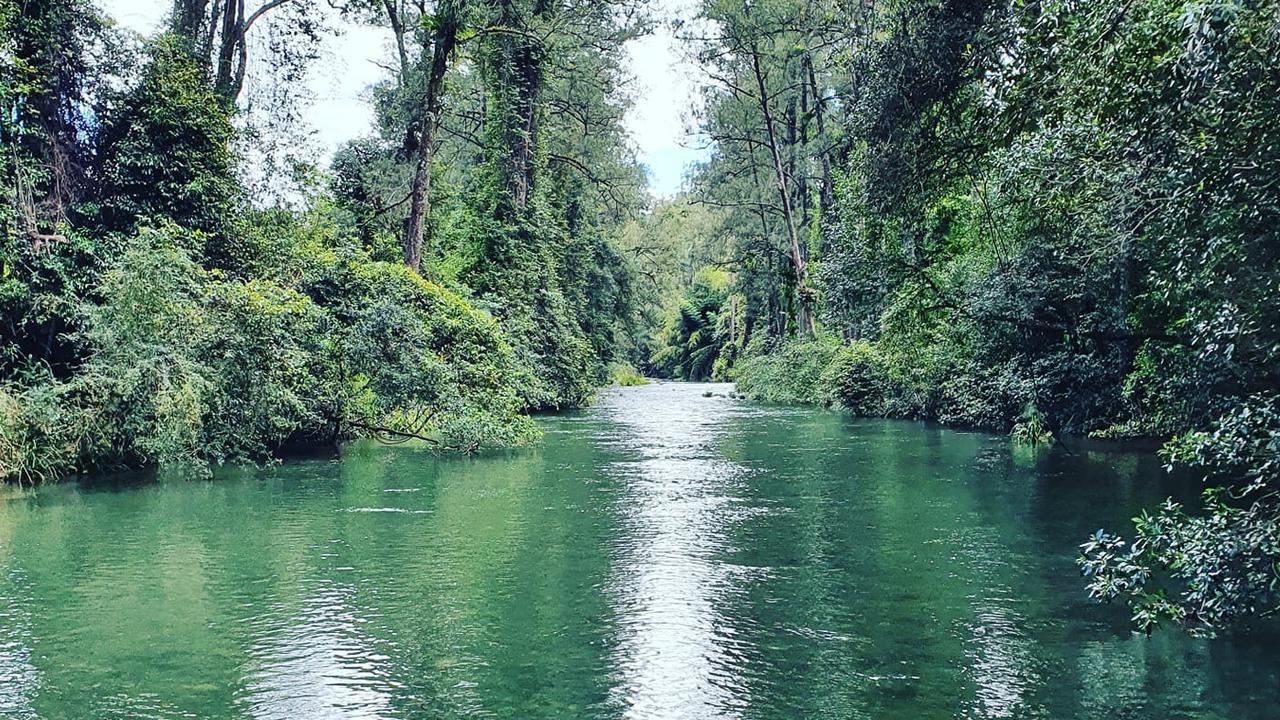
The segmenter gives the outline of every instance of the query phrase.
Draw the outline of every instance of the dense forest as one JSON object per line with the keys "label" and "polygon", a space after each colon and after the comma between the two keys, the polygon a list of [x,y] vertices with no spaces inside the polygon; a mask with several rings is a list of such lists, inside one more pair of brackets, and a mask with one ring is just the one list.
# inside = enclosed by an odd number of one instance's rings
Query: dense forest
{"label": "dense forest", "polygon": [[[623,45],[669,19],[631,0],[269,0],[175,0],[163,31],[144,39],[125,32],[87,0],[0,0],[0,474],[19,484],[130,466],[265,460],[293,448],[368,437],[470,451],[533,441],[532,412],[581,406],[604,384],[646,376],[731,381],[756,400],[833,405],[857,415],[909,418],[1009,433],[1015,442],[1043,445],[1074,436],[1161,440],[1168,465],[1195,468],[1209,488],[1200,507],[1155,507],[1122,536],[1101,530],[1084,544],[1080,563],[1094,596],[1130,602],[1143,629],[1171,619],[1203,633],[1280,607],[1280,66],[1280,5],[1272,0],[703,0],[674,30],[707,80],[691,129],[710,151],[677,197],[653,201],[623,123],[629,104]],[[293,95],[334,19],[383,27],[393,40],[385,78],[372,90],[376,127],[317,164],[300,161],[286,150],[300,112]]]}

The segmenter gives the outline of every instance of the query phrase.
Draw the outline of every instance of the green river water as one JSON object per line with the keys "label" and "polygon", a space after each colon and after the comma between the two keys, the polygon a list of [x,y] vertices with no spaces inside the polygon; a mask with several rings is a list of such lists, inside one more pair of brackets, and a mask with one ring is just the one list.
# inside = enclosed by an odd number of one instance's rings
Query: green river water
{"label": "green river water", "polygon": [[1149,638],[1131,633],[1123,609],[1088,603],[1073,562],[1077,543],[1099,525],[1121,526],[1138,508],[1192,488],[1161,473],[1155,456],[1078,448],[1035,451],[1013,447],[1007,438],[887,421],[854,420],[815,410],[760,406],[702,393],[730,386],[657,384],[609,391],[589,410],[540,420],[546,438],[531,450],[474,458],[442,458],[408,447],[355,446],[338,459],[295,460],[262,470],[221,470],[210,480],[166,478],[55,486],[0,500],[0,717],[13,718],[861,718],[919,720],[947,718],[1214,718],[1244,720],[1280,718],[1280,634],[1261,630],[1208,641],[1165,630]]}

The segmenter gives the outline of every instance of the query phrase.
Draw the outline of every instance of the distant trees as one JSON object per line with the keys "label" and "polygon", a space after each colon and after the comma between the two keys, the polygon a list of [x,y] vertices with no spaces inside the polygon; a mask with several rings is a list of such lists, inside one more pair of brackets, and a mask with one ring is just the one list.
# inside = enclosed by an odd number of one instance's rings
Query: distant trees
{"label": "distant trees", "polygon": [[516,349],[532,371],[525,398],[531,408],[580,403],[603,376],[599,361],[630,360],[634,311],[631,276],[609,241],[622,221],[642,205],[643,180],[621,126],[623,112],[621,43],[645,29],[643,21],[623,4],[501,1],[440,3],[429,11],[396,3],[350,4],[347,11],[389,26],[397,40],[400,73],[379,88],[378,140],[363,140],[342,150],[335,161],[337,202],[361,218],[365,234],[376,246],[394,239],[406,264],[427,276],[462,283],[506,325]]}
{"label": "distant trees", "polygon": [[695,183],[695,201],[733,210],[730,221],[738,230],[741,255],[750,260],[742,269],[767,288],[761,298],[752,293],[750,317],[764,317],[774,336],[786,334],[787,323],[802,335],[813,335],[816,297],[809,281],[809,257],[833,190],[831,155],[833,147],[827,124],[830,80],[825,71],[849,34],[838,26],[848,23],[818,4],[771,0],[764,3],[713,3],[705,5],[703,21],[689,26],[685,33],[698,49],[698,58],[714,84],[704,110],[702,129],[717,151]]}
{"label": "distant trees", "polygon": [[731,353],[737,348],[733,336],[741,319],[737,315],[737,299],[729,295],[729,276],[725,271],[703,268],[696,275],[662,330],[661,345],[649,359],[655,370],[667,376],[696,381],[723,379],[724,359],[721,354]]}

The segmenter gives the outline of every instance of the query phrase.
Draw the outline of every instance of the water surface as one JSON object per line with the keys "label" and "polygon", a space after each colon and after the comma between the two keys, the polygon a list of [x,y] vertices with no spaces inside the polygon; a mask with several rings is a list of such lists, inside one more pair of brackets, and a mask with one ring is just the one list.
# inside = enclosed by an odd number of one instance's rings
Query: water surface
{"label": "water surface", "polygon": [[1100,524],[1119,526],[1140,507],[1191,489],[1164,476],[1150,454],[1018,450],[1005,438],[888,421],[851,420],[834,413],[753,405],[725,397],[729,386],[662,384],[606,392],[593,409],[541,421],[547,436],[537,449],[471,459],[445,459],[407,447],[354,446],[339,459],[293,461],[265,470],[220,471],[211,482],[179,479],[48,488],[0,503],[0,717],[27,718],[877,718],[1169,718],[1274,719],[1280,704],[1280,636],[1258,632],[1206,642],[1163,631],[1149,638],[1131,634],[1123,610],[1089,604],[1073,564],[1076,543]]}

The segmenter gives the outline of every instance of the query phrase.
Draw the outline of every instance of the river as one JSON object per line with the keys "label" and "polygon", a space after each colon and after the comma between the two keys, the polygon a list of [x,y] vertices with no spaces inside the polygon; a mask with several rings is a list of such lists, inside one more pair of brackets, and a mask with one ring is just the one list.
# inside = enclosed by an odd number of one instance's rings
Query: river
{"label": "river", "polygon": [[817,410],[759,406],[726,397],[730,386],[662,384],[606,391],[591,409],[540,420],[546,438],[534,449],[470,458],[444,458],[410,447],[352,446],[338,459],[293,460],[266,469],[222,469],[211,480],[127,478],[90,485],[64,484],[0,500],[0,718],[576,718],[712,719],[1170,718],[1275,719],[1280,705],[1280,636],[1259,631],[1209,641],[1163,630],[1148,638],[1131,632],[1123,609],[1089,603],[1074,564],[1076,545],[1099,524],[1121,527],[1138,508],[1192,488],[1163,474],[1150,454],[1016,448],[1007,438],[892,421],[856,420]]}

